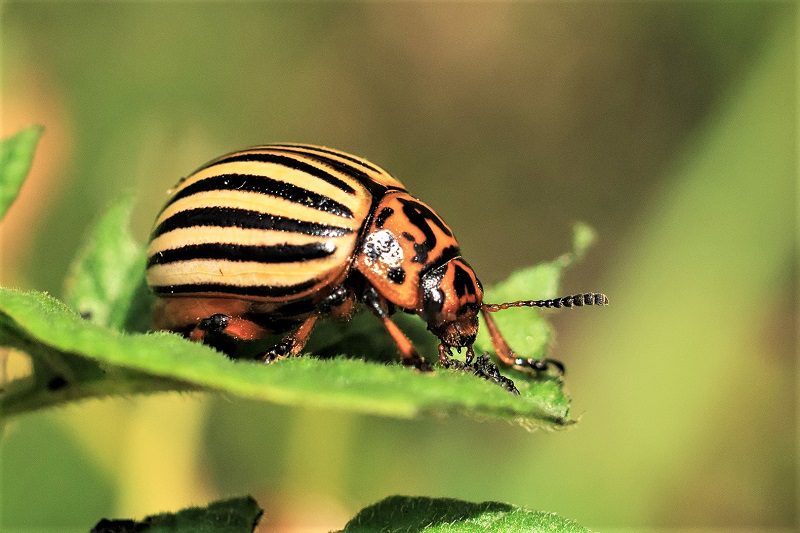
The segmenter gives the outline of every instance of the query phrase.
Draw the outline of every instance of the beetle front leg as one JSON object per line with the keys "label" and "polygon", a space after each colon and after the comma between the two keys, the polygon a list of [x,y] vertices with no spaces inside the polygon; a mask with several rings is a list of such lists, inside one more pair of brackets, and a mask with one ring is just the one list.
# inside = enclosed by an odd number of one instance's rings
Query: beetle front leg
{"label": "beetle front leg", "polygon": [[483,315],[493,346],[498,357],[503,363],[520,371],[536,373],[537,374],[548,371],[553,367],[558,375],[562,375],[566,372],[563,363],[554,359],[546,358],[542,359],[524,358],[517,355],[510,347],[500,332],[496,324],[490,314],[484,311]]}
{"label": "beetle front leg", "polygon": [[425,359],[417,352],[410,340],[389,317],[388,306],[386,302],[377,292],[374,288],[370,287],[365,291],[364,298],[364,303],[377,318],[381,320],[385,328],[393,340],[397,347],[402,359],[402,363],[407,366],[412,366],[421,371],[431,371],[432,369]]}

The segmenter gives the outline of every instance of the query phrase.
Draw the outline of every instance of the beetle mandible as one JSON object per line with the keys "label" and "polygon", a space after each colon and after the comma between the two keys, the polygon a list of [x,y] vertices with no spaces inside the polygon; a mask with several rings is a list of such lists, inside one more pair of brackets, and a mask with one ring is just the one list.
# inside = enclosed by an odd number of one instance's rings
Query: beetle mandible
{"label": "beetle mandible", "polygon": [[383,169],[362,158],[329,148],[302,144],[270,144],[234,152],[212,160],[178,183],[156,220],[148,248],[147,282],[157,297],[153,326],[179,332],[192,339],[207,343],[229,353],[237,341],[259,339],[271,334],[285,334],[280,342],[259,356],[265,362],[301,353],[318,319],[325,316],[348,320],[360,302],[380,320],[398,348],[403,363],[425,370],[430,367],[390,317],[397,308],[419,315],[439,341],[439,362],[451,366],[451,350],[465,348],[467,365],[473,361],[479,313],[483,316],[496,353],[502,364],[538,372],[554,366],[563,372],[563,366],[555,360],[521,358],[509,346],[489,313],[512,307],[565,307],[608,304],[607,296],[593,293],[550,299],[491,304],[484,303],[482,284],[461,253],[452,229],[427,205],[407,192],[403,184]]}

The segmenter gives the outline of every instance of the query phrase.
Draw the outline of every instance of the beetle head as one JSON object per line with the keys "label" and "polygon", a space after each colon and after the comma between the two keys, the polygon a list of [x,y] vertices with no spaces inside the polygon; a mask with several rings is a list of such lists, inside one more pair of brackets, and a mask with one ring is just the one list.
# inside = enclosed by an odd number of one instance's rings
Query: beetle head
{"label": "beetle head", "polygon": [[442,343],[451,347],[471,346],[474,342],[478,329],[478,312],[481,308],[483,296],[482,287],[473,270],[461,257],[457,257],[424,274],[421,279],[422,300],[423,304],[420,314],[427,323],[430,331],[439,338]]}

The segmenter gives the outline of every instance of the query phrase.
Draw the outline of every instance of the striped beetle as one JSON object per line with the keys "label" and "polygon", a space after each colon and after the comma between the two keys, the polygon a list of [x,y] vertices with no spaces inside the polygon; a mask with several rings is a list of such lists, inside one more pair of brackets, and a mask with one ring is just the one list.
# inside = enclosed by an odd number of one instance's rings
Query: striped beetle
{"label": "striped beetle", "polygon": [[230,353],[236,341],[260,339],[269,334],[286,334],[279,343],[259,356],[265,362],[301,353],[319,317],[328,316],[348,320],[360,302],[380,320],[396,344],[404,363],[420,369],[430,368],[390,317],[396,308],[419,315],[439,341],[439,360],[443,366],[466,366],[451,359],[451,349],[466,348],[466,364],[478,373],[472,348],[478,329],[478,313],[482,313],[498,358],[506,365],[539,372],[553,366],[563,372],[563,365],[551,359],[536,360],[517,356],[506,342],[489,313],[512,307],[565,307],[608,304],[605,295],[592,293],[553,299],[484,304],[481,282],[463,257],[450,227],[427,205],[409,194],[401,182],[377,165],[343,152],[311,145],[273,144],[237,151],[212,160],[178,183],[156,220],[148,249],[147,282],[156,295],[155,328],[172,330]]}

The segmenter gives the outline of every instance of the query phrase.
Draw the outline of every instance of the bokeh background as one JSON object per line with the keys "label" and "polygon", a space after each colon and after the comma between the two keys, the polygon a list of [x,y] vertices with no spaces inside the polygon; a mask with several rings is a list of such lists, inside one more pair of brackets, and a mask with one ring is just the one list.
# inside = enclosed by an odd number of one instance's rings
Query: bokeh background
{"label": "bokeh background", "polygon": [[545,3],[113,3],[4,2],[2,6],[2,134],[36,122],[47,126],[29,181],[2,226],[2,285],[61,292],[61,278],[90,221],[124,191],[135,190],[139,199],[132,230],[143,241],[170,185],[199,164],[228,150],[273,141],[301,141],[343,148],[386,166],[450,222],[484,284],[499,281],[517,268],[554,257],[569,246],[571,222],[582,219],[599,230],[600,244],[565,279],[564,291],[604,290],[613,301],[607,309],[553,314],[559,337],[552,354],[568,364],[567,384],[580,423],[570,431],[529,433],[510,425],[461,419],[398,421],[319,409],[289,408],[211,395],[165,395],[102,400],[25,416],[5,426],[2,443],[2,530],[85,531],[102,516],[136,517],[251,492],[265,508],[269,531],[324,531],[340,527],[360,508],[393,493],[504,501],[561,514],[600,531],[790,531],[798,527],[797,246],[798,9],[793,2]]}

